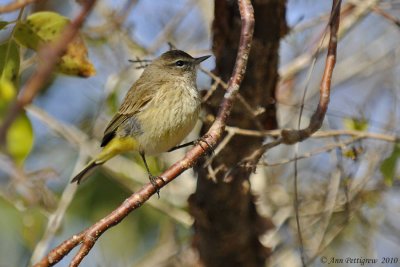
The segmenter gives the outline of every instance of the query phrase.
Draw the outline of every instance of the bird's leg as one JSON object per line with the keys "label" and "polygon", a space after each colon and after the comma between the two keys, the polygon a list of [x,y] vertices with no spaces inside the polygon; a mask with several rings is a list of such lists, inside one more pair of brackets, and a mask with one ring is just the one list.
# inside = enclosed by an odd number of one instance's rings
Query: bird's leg
{"label": "bird's leg", "polygon": [[167,152],[171,152],[179,149],[182,148],[193,145],[195,145],[195,144],[197,140],[193,140],[195,141],[188,142],[174,147],[167,151]]}
{"label": "bird's leg", "polygon": [[[196,140],[179,145],[174,147],[167,151],[167,152],[171,152],[181,148],[186,147],[191,145],[195,145],[199,144],[205,152],[207,149],[203,147],[202,142],[206,143],[208,146],[208,147],[212,148],[211,147],[205,139],[208,136],[204,136],[202,137],[201,137]],[[214,150],[211,150],[211,154],[213,151]]]}
{"label": "bird's leg", "polygon": [[149,177],[149,179],[151,183],[154,187],[156,190],[158,197],[159,198],[160,198],[160,194],[159,187],[156,182],[157,176],[153,176],[151,173],[149,168],[145,157],[145,153],[144,152],[140,152],[140,155],[143,161]]}

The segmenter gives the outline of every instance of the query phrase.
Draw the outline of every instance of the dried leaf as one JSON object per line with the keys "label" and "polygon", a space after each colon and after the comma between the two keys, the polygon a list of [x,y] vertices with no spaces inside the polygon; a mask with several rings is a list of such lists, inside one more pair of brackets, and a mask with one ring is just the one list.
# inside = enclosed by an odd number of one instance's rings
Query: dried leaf
{"label": "dried leaf", "polygon": [[89,77],[95,75],[96,71],[94,67],[88,58],[88,54],[87,49],[81,37],[79,35],[70,43],[64,56],[62,57],[58,67],[60,72],[65,74],[78,76],[85,77]]}

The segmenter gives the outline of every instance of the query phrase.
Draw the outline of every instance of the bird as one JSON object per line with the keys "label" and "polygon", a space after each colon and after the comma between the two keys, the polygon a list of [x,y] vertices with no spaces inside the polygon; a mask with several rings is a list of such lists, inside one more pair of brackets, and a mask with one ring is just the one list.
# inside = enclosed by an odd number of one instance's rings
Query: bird
{"label": "bird", "polygon": [[102,151],[89,162],[70,182],[78,184],[87,177],[90,172],[110,159],[119,154],[130,151],[135,151],[139,153],[143,161],[151,182],[155,185],[154,177],[150,171],[146,159],[146,155],[154,155],[173,150],[191,132],[197,121],[200,113],[201,99],[196,83],[197,71],[199,64],[210,57],[210,55],[195,58],[181,50],[170,50],[150,62],[136,82],[131,86],[117,112],[112,118],[105,129],[101,143]]}

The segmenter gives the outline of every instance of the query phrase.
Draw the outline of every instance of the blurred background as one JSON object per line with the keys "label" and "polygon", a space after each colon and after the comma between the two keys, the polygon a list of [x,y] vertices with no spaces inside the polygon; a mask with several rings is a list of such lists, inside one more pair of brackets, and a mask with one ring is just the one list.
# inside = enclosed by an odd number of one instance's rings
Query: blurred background
{"label": "blurred background", "polygon": [[[295,146],[281,145],[270,150],[264,156],[251,179],[252,190],[257,197],[257,208],[262,215],[270,218],[276,227],[261,237],[261,243],[273,249],[268,266],[301,266],[298,237],[294,215],[293,158],[297,155],[300,209],[304,247],[310,266],[323,266],[319,258],[377,258],[383,266],[400,266],[399,262],[381,263],[383,257],[394,258],[400,253],[400,228],[399,159],[400,153],[399,135],[400,59],[400,1],[392,0],[372,1],[344,1],[337,61],[334,75],[330,105],[321,133]],[[25,133],[33,140],[33,146],[23,164],[18,164],[5,154],[0,155],[0,267],[29,266],[31,261],[36,262],[47,252],[67,238],[91,225],[110,212],[132,193],[148,181],[139,156],[133,153],[114,158],[77,188],[68,186],[71,178],[99,149],[99,143],[106,125],[132,83],[140,76],[142,68],[128,59],[151,59],[170,49],[168,42],[194,56],[211,54],[212,39],[211,26],[214,16],[214,2],[210,0],[192,0],[160,1],[99,0],[80,33],[88,48],[90,62],[96,67],[96,75],[85,79],[56,73],[26,110],[32,129]],[[161,190],[161,199],[153,198],[100,238],[81,266],[186,266],[196,254],[191,249],[192,219],[187,210],[187,200],[196,188],[196,177],[191,169]],[[303,110],[301,125],[305,127],[318,102],[319,86],[325,63],[324,38],[332,1],[302,0],[288,0],[286,14],[290,32],[281,40],[279,69],[280,81],[276,91],[276,103],[279,128],[296,128],[301,106]],[[75,1],[45,0],[26,6],[23,16],[42,10],[51,10],[73,19],[81,8]],[[183,155],[185,151],[181,150],[148,159],[153,173],[160,173]],[[35,64],[32,51],[22,50],[19,84],[24,84],[33,72]],[[204,94],[210,89],[212,78],[200,71],[197,84]],[[0,41],[7,40],[14,26],[10,24],[0,31]],[[0,14],[0,21],[17,20],[18,11]],[[201,64],[204,69],[212,70],[215,64],[213,58]],[[57,265],[67,267],[75,250]],[[201,125],[200,121],[188,140],[196,139]],[[1,0],[1,6],[12,1]],[[360,134],[356,135],[346,134],[352,131]]]}

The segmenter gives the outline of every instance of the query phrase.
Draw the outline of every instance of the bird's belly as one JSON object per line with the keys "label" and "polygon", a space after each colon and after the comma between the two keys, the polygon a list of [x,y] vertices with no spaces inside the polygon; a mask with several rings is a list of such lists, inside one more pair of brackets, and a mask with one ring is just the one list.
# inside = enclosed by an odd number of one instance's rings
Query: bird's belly
{"label": "bird's belly", "polygon": [[[167,151],[182,142],[183,139],[190,133],[197,121],[199,113],[199,104],[196,100],[190,103],[181,103],[178,105],[172,105],[165,109],[161,109],[157,112],[153,114],[144,113],[147,115],[146,116],[140,117],[143,133],[137,137],[138,142],[141,150],[145,152],[146,155],[152,155],[161,153]],[[158,119],[154,119],[153,115],[158,117]]]}

